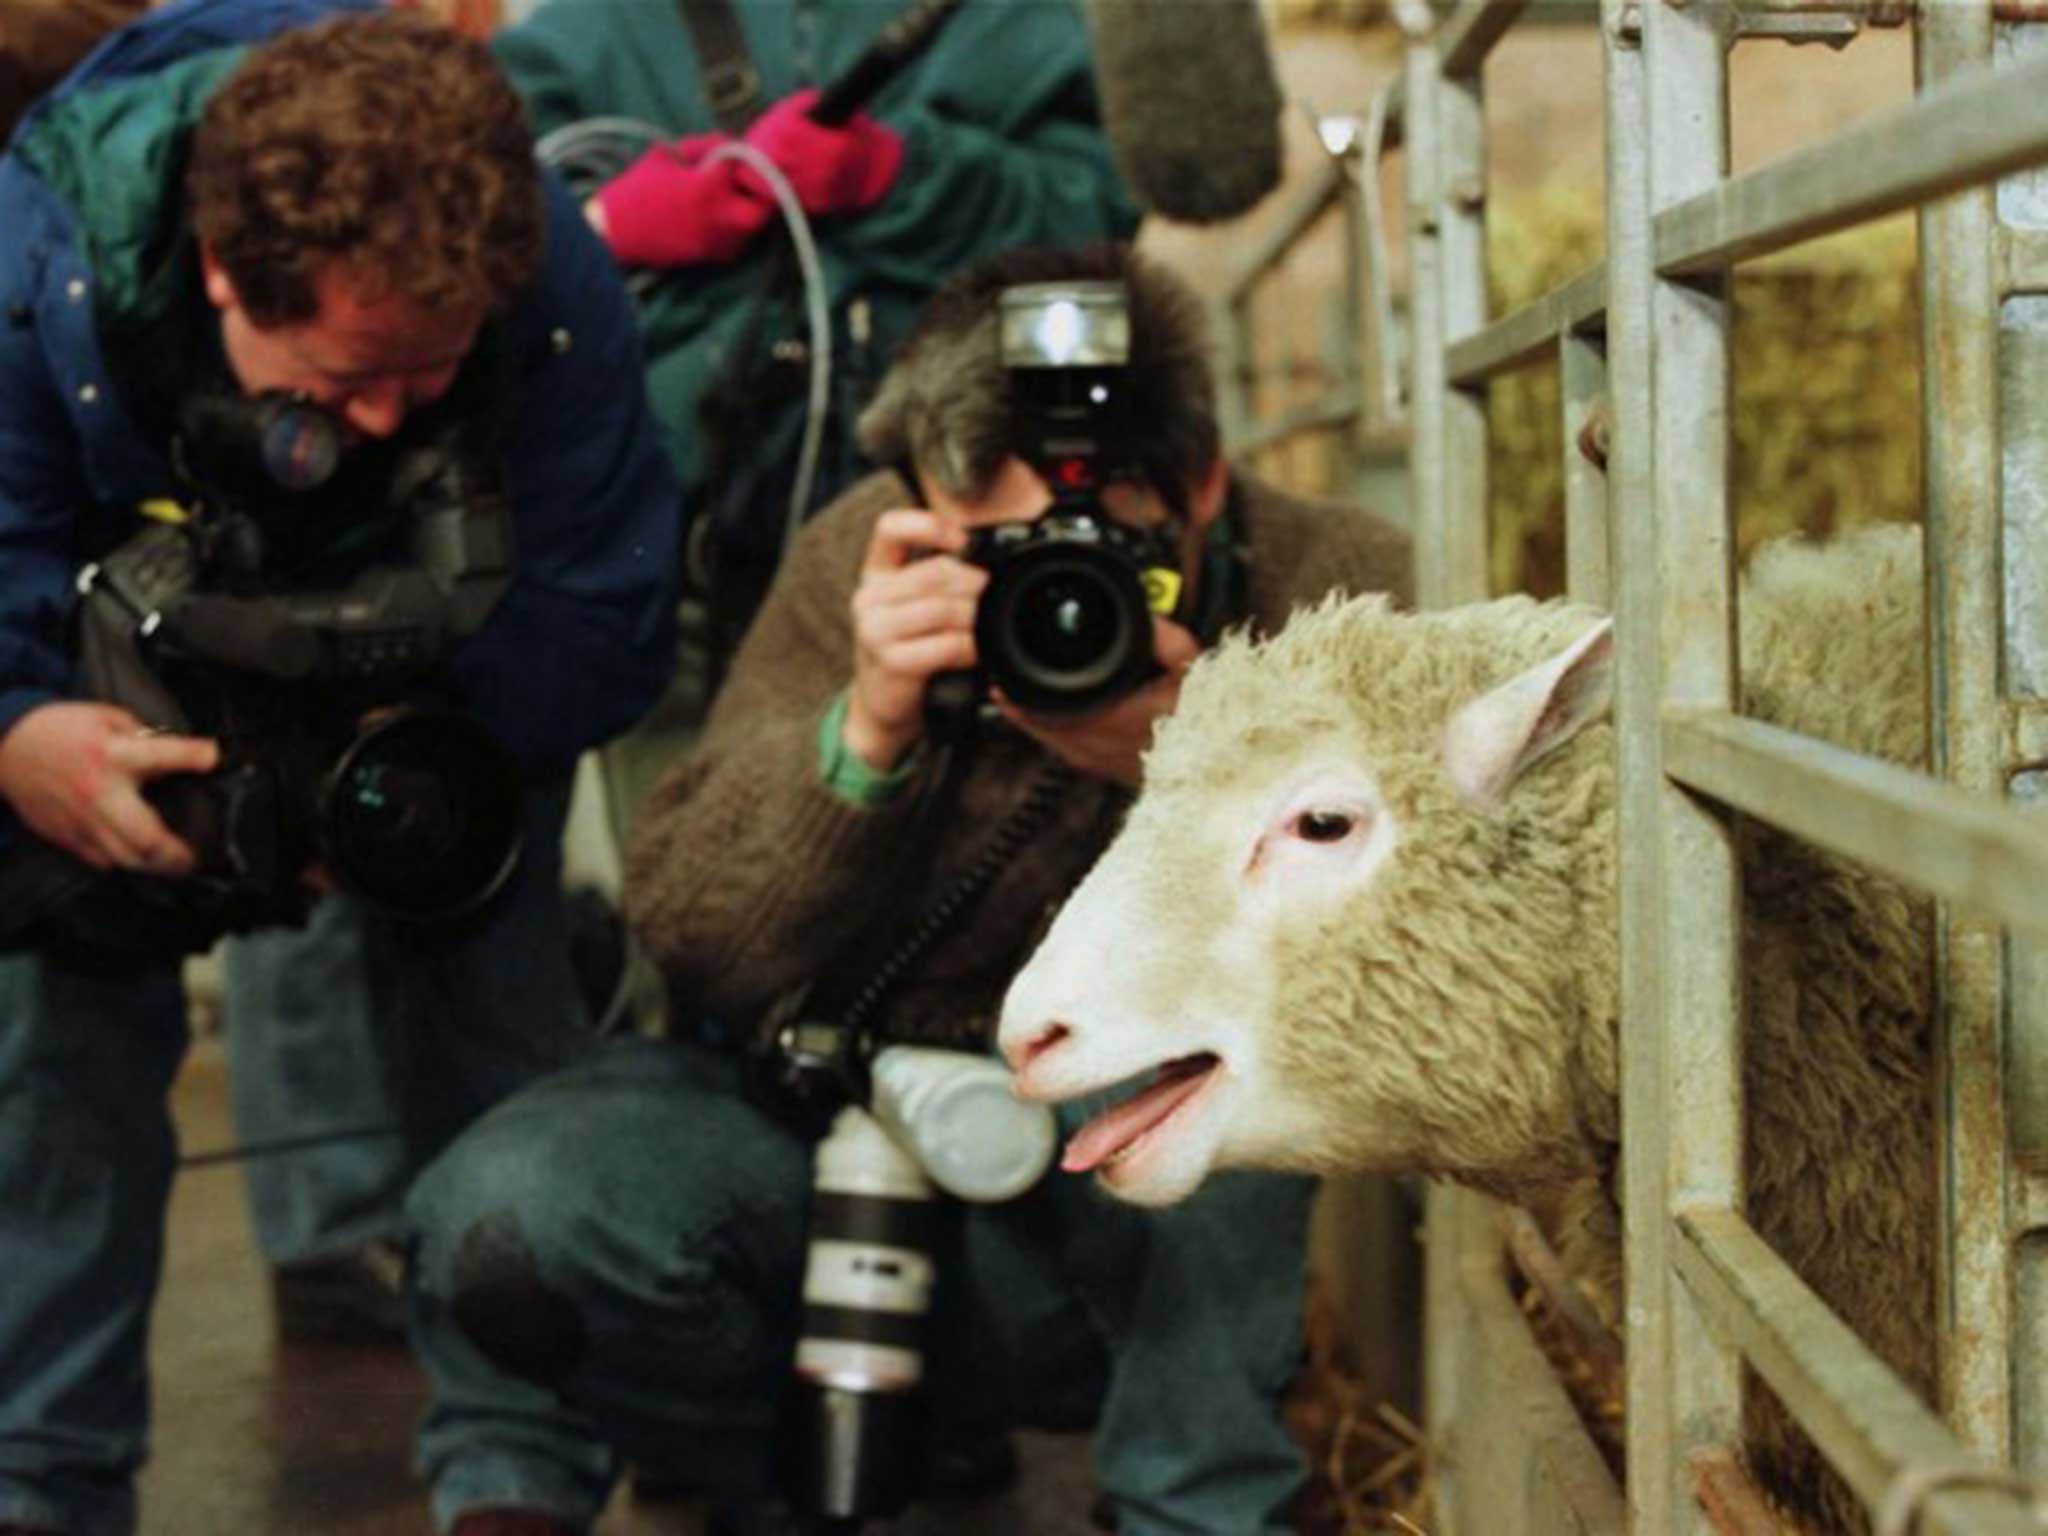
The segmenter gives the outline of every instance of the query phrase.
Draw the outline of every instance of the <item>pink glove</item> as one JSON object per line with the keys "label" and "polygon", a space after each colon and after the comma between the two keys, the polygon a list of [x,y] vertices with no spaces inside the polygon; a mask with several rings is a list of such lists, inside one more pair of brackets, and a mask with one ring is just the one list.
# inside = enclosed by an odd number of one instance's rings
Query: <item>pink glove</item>
{"label": "pink glove", "polygon": [[702,134],[654,146],[594,195],[603,213],[605,239],[616,259],[624,264],[663,267],[730,261],[738,256],[774,216],[774,204],[757,176],[743,170],[736,158],[706,163],[710,150],[727,141],[724,135]]}
{"label": "pink glove", "polygon": [[820,94],[816,89],[803,89],[775,103],[748,128],[744,140],[770,158],[789,180],[804,210],[815,217],[864,211],[881,201],[895,180],[903,161],[904,147],[901,137],[862,112],[837,128],[820,125],[804,115]]}

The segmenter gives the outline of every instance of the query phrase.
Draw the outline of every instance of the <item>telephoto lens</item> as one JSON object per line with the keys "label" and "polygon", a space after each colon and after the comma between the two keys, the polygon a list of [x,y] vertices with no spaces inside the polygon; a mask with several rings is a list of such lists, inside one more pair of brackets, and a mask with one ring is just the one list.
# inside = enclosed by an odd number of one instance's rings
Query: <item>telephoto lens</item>
{"label": "telephoto lens", "polygon": [[794,1495],[810,1512],[841,1520],[886,1517],[900,1511],[917,1491],[924,1457],[923,1333],[934,1277],[934,1187],[917,1162],[866,1110],[850,1105],[841,1110],[815,1153],[812,1208],[803,1292],[803,1326],[795,1363],[794,1398],[786,1444]]}

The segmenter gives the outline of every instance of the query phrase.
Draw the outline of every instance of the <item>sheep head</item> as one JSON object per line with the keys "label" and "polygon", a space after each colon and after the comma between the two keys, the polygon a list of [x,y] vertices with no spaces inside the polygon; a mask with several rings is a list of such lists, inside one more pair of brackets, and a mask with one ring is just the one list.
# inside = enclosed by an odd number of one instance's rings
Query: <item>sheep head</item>
{"label": "sheep head", "polygon": [[1399,614],[1372,598],[1325,603],[1262,644],[1234,638],[1197,662],[1147,758],[1145,787],[1118,837],[1068,903],[1006,997],[999,1039],[1025,1097],[1059,1102],[1149,1077],[1156,1082],[1076,1133],[1063,1161],[1125,1199],[1161,1205],[1184,1197],[1222,1166],[1434,1172],[1508,1194],[1585,1177],[1613,1123],[1612,740],[1604,721],[1612,666],[1609,625],[1591,610],[1514,598],[1436,614]]}

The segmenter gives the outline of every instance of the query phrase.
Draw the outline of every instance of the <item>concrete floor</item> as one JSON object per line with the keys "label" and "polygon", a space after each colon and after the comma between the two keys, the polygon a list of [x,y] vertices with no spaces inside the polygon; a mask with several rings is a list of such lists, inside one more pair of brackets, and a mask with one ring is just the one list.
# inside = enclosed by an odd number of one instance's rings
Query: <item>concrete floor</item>
{"label": "concrete floor", "polygon": [[[154,1320],[154,1454],[141,1479],[142,1536],[431,1536],[422,1487],[410,1468],[411,1431],[424,1400],[424,1379],[402,1348],[284,1346],[274,1339],[266,1275],[248,1229],[240,1170],[231,1164],[186,1170],[173,1188],[164,1286]],[[1093,1491],[1083,1439],[1065,1436],[1020,1435],[1025,1476],[1005,1497],[924,1505],[872,1532],[876,1536],[1085,1536]],[[225,1072],[216,1041],[202,1040],[194,1049],[172,1097],[182,1145],[188,1152],[225,1146],[231,1140]],[[623,1492],[599,1523],[597,1536],[691,1536],[700,1521],[685,1505],[640,1506]]]}

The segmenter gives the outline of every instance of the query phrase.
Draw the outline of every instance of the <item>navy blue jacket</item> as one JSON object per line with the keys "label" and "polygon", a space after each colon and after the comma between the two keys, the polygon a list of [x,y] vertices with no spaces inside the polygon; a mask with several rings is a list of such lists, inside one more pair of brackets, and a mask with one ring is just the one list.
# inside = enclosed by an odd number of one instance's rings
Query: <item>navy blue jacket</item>
{"label": "navy blue jacket", "polygon": [[[206,98],[252,40],[338,11],[376,9],[375,0],[179,0],[113,35],[23,121],[0,170],[0,494],[0,734],[32,707],[78,693],[68,632],[82,513],[115,514],[178,490],[161,431],[151,432],[113,382],[130,373],[111,352],[166,295],[163,254],[182,227],[181,149]],[[449,661],[443,683],[450,702],[480,718],[536,774],[563,772],[579,753],[626,728],[658,698],[672,669],[679,492],[646,404],[636,321],[613,264],[564,189],[549,177],[545,268],[535,287],[500,320],[510,402],[499,434],[517,534],[517,577],[485,625]],[[0,843],[19,832],[0,806]],[[190,367],[191,359],[162,358],[154,367]]]}

